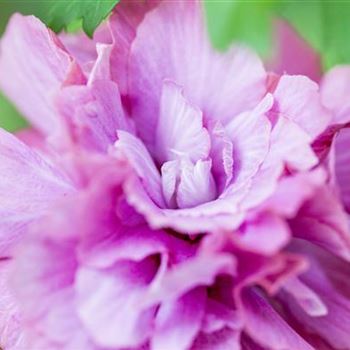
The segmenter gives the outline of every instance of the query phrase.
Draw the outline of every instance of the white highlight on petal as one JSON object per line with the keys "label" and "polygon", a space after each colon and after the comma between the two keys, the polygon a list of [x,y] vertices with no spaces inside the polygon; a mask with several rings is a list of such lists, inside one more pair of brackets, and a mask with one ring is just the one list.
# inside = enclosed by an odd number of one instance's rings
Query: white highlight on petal
{"label": "white highlight on petal", "polygon": [[178,159],[182,157],[187,157],[193,162],[207,157],[210,150],[210,137],[208,131],[203,127],[202,112],[197,108],[191,105],[184,97],[179,86],[167,80],[163,85],[160,107],[160,113],[157,127],[156,146],[155,152],[159,162],[163,163],[167,161]]}

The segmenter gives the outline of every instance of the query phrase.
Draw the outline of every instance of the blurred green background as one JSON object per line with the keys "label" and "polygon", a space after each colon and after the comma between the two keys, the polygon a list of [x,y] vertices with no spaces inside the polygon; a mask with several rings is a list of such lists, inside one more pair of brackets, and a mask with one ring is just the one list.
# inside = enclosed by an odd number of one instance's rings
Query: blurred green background
{"label": "blurred green background", "polygon": [[[328,69],[337,64],[350,62],[350,42],[348,33],[350,32],[350,0],[204,0],[210,35],[214,46],[219,49],[224,50],[234,41],[239,41],[254,48],[261,56],[266,58],[271,54],[273,47],[273,24],[276,17],[286,19],[308,42],[320,55],[324,69]],[[34,14],[47,21],[49,9],[53,10],[53,18],[56,23],[67,24],[83,7],[85,12],[91,6],[93,12],[98,7],[97,2],[101,8],[107,4],[101,5],[101,1],[113,3],[113,0],[5,0],[0,0],[0,35],[4,30],[9,17],[13,12],[20,12],[24,14]],[[4,97],[0,91],[0,127],[13,131],[25,126],[25,123],[15,109]],[[96,20],[96,11],[88,14]],[[69,5],[69,15],[64,5]]]}

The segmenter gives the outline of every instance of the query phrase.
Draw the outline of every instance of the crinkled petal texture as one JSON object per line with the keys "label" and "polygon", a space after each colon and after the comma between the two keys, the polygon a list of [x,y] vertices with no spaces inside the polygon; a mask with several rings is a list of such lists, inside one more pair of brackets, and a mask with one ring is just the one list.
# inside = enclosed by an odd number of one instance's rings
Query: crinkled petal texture
{"label": "crinkled petal texture", "polygon": [[[63,43],[38,20],[32,17],[14,16],[2,41],[0,57],[1,86],[35,127],[16,136],[0,131],[0,265],[5,267],[0,276],[1,298],[0,347],[19,349],[88,350],[209,350],[270,349],[274,350],[319,349],[344,350],[349,348],[349,273],[350,245],[348,206],[348,186],[347,129],[343,129],[335,140],[327,162],[322,163],[314,151],[315,141],[329,132],[329,124],[346,125],[346,81],[336,70],[324,80],[320,92],[317,84],[303,76],[267,74],[259,58],[247,48],[235,47],[224,54],[212,50],[207,34],[201,1],[126,1],[122,0],[107,23],[103,24],[92,41],[84,36],[61,36]],[[337,81],[343,92],[333,98],[332,81]],[[325,170],[324,164],[335,168]]]}

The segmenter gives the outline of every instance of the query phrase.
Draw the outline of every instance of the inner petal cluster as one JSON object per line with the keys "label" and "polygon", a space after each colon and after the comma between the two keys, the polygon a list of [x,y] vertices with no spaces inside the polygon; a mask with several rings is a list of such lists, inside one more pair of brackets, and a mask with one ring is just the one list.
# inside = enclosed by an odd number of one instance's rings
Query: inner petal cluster
{"label": "inner petal cluster", "polygon": [[173,82],[164,81],[160,103],[160,109],[156,132],[156,140],[154,145],[145,145],[139,138],[124,131],[118,131],[118,140],[116,146],[124,152],[141,179],[146,190],[151,198],[159,207],[172,209],[181,208],[191,208],[216,199],[223,188],[222,182],[227,184],[232,177],[232,143],[225,136],[224,130],[216,126],[212,128],[204,126],[203,115],[202,111],[188,101],[184,96],[180,87]]}

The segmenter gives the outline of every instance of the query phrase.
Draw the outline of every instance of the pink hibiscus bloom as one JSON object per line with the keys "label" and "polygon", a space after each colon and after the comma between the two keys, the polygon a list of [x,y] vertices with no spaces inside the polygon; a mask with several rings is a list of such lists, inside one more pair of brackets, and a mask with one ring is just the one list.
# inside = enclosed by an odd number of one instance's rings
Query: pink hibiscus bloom
{"label": "pink hibiscus bloom", "polygon": [[[17,105],[35,129],[22,132],[16,137],[4,131],[0,134],[1,203],[0,240],[1,253],[12,273],[2,279],[15,305],[5,313],[15,318],[5,342],[12,337],[33,349],[150,349],[154,350],[277,349],[345,349],[350,346],[347,325],[343,322],[349,315],[349,289],[341,283],[348,274],[349,232],[343,221],[346,217],[335,196],[329,219],[322,213],[326,203],[315,200],[327,186],[327,173],[313,146],[328,129],[334,111],[323,101],[317,84],[304,76],[275,75],[266,72],[260,59],[245,47],[235,47],[223,55],[211,49],[199,1],[121,1],[106,25],[101,26],[92,41],[82,35],[57,37],[35,18],[14,15],[1,42],[0,69],[2,89]],[[8,347],[21,348],[13,341]]]}

